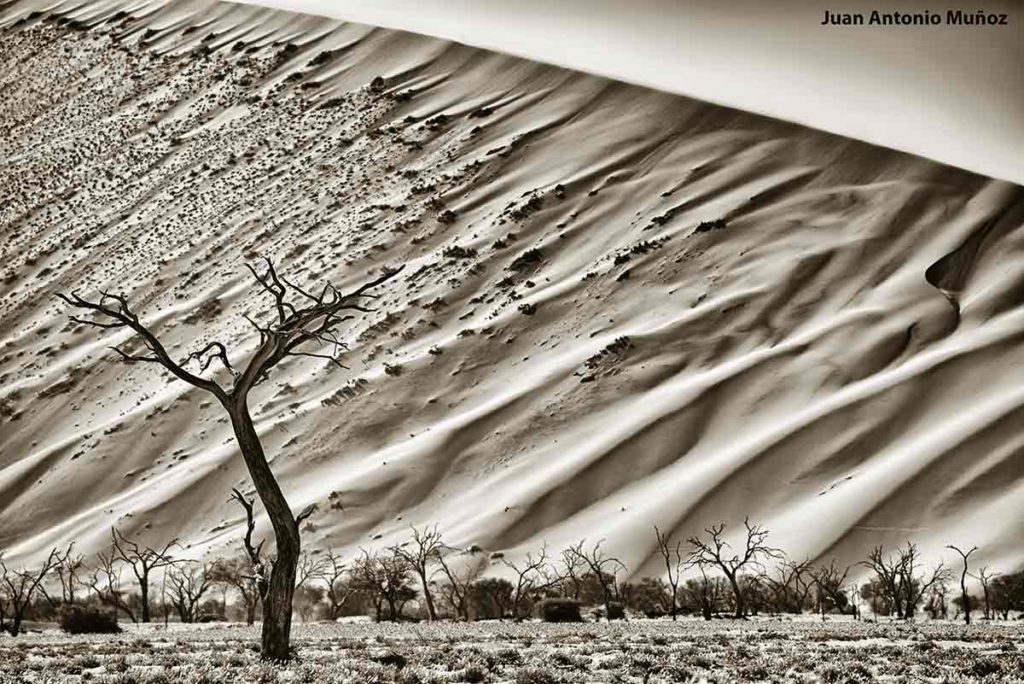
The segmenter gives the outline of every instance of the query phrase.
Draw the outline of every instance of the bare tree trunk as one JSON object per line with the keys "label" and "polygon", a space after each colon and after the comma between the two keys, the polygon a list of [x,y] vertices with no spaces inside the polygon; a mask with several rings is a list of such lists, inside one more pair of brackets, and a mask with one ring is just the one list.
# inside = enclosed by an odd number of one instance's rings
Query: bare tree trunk
{"label": "bare tree trunk", "polygon": [[235,398],[226,405],[238,444],[256,491],[267,513],[275,533],[276,555],[272,565],[267,595],[263,597],[263,614],[261,656],[272,660],[284,660],[290,658],[290,636],[292,604],[300,546],[299,529],[291,510],[268,464],[262,446],[251,419],[245,397]]}
{"label": "bare tree trunk", "polygon": [[432,595],[429,588],[429,583],[425,572],[418,571],[421,581],[423,592],[430,621],[436,621],[437,619],[436,611]]}
{"label": "bare tree trunk", "polygon": [[743,600],[742,591],[735,575],[727,574],[727,578],[729,581],[734,594],[735,604],[735,617],[740,618],[744,617],[745,611],[745,605]]}
{"label": "bare tree trunk", "polygon": [[267,659],[280,661],[290,659],[290,633],[292,613],[292,602],[297,561],[297,552],[289,558],[283,558],[280,550],[272,568],[268,591],[268,596],[264,599],[261,641],[261,656]]}
{"label": "bare tree trunk", "polygon": [[968,593],[966,582],[967,571],[966,562],[961,579],[961,597],[964,613],[965,625],[971,625],[971,616],[970,597]]}
{"label": "bare tree trunk", "polygon": [[246,600],[246,620],[248,626],[254,624],[256,612],[258,605],[258,596],[254,596]]}
{"label": "bare tree trunk", "polygon": [[947,545],[947,548],[954,550],[962,557],[963,565],[960,581],[962,607],[964,614],[965,624],[971,625],[971,614],[970,597],[968,593],[966,580],[969,572],[968,565],[970,556],[978,550],[976,546],[966,551],[954,545]]}
{"label": "bare tree trunk", "polygon": [[145,623],[149,623],[151,618],[150,614],[149,595],[149,590],[148,575],[144,575],[140,580],[141,608],[141,621]]}

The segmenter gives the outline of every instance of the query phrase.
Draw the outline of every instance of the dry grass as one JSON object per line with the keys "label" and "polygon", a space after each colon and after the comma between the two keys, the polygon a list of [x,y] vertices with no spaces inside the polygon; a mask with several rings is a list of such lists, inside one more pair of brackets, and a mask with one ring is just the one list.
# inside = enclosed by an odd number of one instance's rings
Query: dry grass
{"label": "dry grass", "polygon": [[919,682],[1018,681],[1024,666],[1020,628],[1014,625],[893,624],[756,621],[754,622],[642,621],[614,624],[553,625],[540,623],[406,624],[301,624],[294,635],[299,657],[285,667],[261,662],[256,651],[257,629],[236,625],[171,626],[169,630],[145,627],[119,635],[72,637],[49,630],[0,641],[0,681],[5,682],[314,682],[512,682],[519,684],[578,682]]}

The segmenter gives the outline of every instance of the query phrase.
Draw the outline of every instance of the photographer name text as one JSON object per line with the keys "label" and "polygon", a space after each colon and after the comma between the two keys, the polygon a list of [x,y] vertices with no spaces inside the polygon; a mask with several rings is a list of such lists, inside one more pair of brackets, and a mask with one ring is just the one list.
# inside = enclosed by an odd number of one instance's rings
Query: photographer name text
{"label": "photographer name text", "polygon": [[820,24],[824,26],[953,26],[976,27],[1007,26],[1009,22],[1009,14],[983,11],[948,10],[944,12],[925,11],[921,12],[884,12],[876,10],[869,13],[858,12],[850,13],[826,10]]}

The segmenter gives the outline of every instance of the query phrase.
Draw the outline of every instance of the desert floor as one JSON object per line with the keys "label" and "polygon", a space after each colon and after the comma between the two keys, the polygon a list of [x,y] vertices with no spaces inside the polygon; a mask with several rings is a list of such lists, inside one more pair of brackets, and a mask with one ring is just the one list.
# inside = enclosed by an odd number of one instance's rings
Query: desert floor
{"label": "desert floor", "polygon": [[767,619],[747,621],[650,620],[569,625],[499,622],[463,624],[303,624],[296,629],[297,659],[285,666],[260,663],[257,652],[258,628],[232,624],[128,627],[122,635],[70,636],[48,629],[13,639],[0,639],[0,682],[513,682],[520,684],[567,682],[871,682],[913,682],[1020,681],[1024,665],[1022,630],[1017,622],[965,626],[950,622],[900,623],[787,621]]}

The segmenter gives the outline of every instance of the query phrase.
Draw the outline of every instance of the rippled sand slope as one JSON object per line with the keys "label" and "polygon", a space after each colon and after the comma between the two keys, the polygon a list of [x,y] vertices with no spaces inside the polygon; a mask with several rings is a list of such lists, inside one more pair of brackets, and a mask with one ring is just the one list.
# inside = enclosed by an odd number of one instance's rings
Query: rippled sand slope
{"label": "rippled sand slope", "polygon": [[247,480],[225,420],[208,397],[154,368],[119,364],[105,348],[121,339],[70,323],[56,291],[122,290],[182,358],[212,338],[227,341],[238,363],[257,340],[241,317],[265,308],[242,265],[266,254],[299,283],[354,285],[386,265],[409,264],[370,313],[350,322],[345,371],[317,359],[296,359],[279,368],[251,403],[294,508],[319,503],[305,536],[307,546],[390,543],[414,524],[439,523],[452,544],[510,551],[603,538],[634,570],[653,569],[654,523],[685,536],[711,523],[751,515],[791,554],[857,560],[869,545],[913,538],[935,553],[947,542],[982,545],[986,562],[1005,568],[1024,559],[1024,346],[1024,193],[1020,187],[797,126],[444,41],[319,18],[203,0],[67,3],[25,0],[0,8],[0,517],[0,545],[15,559],[74,538],[86,550],[102,545],[111,525],[156,539],[179,535],[198,554],[237,544],[241,517],[227,493]]}

